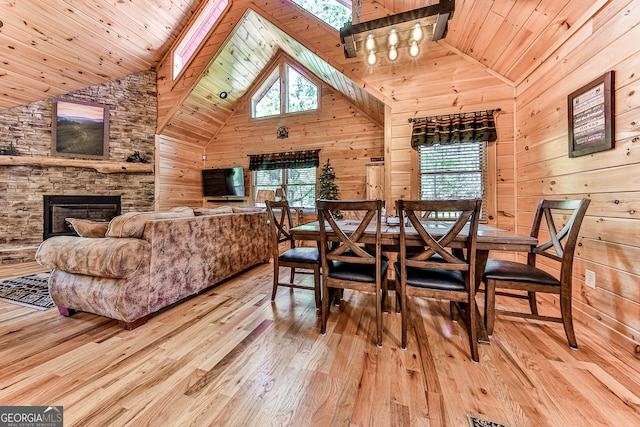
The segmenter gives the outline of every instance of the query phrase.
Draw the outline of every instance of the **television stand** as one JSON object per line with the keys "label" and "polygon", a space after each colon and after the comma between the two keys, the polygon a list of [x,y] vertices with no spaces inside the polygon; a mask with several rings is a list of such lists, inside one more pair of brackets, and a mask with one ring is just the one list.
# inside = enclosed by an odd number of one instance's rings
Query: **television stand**
{"label": "television stand", "polygon": [[246,204],[252,200],[246,196],[221,196],[217,197],[204,197],[204,206],[207,206],[209,204],[216,204],[216,205],[228,203],[239,203]]}

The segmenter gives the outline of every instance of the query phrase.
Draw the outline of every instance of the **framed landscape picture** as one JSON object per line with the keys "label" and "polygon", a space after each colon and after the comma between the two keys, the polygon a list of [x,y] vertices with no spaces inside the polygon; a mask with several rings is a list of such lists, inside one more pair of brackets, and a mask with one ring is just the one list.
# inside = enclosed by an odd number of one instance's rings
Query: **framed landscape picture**
{"label": "framed landscape picture", "polygon": [[52,128],[52,155],[57,156],[97,159],[108,159],[109,150],[109,106],[93,103],[88,103],[72,100],[54,98],[52,108],[53,113]]}
{"label": "framed landscape picture", "polygon": [[609,71],[600,77],[572,93],[568,97],[568,117],[569,157],[575,157],[610,149],[614,147],[614,76],[613,71]]}

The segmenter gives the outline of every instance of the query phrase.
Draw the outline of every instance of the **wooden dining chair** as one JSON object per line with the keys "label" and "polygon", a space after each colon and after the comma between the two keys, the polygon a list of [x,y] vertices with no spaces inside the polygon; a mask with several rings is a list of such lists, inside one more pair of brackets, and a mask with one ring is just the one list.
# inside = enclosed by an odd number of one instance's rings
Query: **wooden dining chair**
{"label": "wooden dining chair", "polygon": [[[578,348],[572,321],[572,268],[579,230],[591,199],[585,198],[577,200],[540,200],[533,222],[530,235],[540,239],[541,225],[544,219],[550,240],[538,244],[528,255],[527,264],[506,260],[488,259],[483,278],[485,285],[485,325],[489,336],[493,331],[496,311],[506,315],[563,323],[569,346],[574,349]],[[539,292],[560,295],[560,318],[538,314],[536,296]],[[528,299],[531,313],[495,309],[495,295]],[[559,265],[559,275],[555,276],[536,266],[537,255],[549,258]],[[513,290],[526,291],[526,295],[512,292]]]}
{"label": "wooden dining chair", "polygon": [[[329,290],[349,289],[374,292],[376,296],[376,344],[382,348],[382,304],[387,292],[387,278],[388,262],[382,254],[381,239],[381,212],[385,202],[381,200],[349,201],[345,200],[335,201],[318,199],[316,204],[320,229],[320,255],[322,267],[322,290],[321,333],[326,335],[326,327],[329,308]],[[344,221],[337,220],[333,214],[337,212],[345,213],[349,211],[358,211],[362,214],[361,218]],[[375,227],[375,241],[364,240],[367,227]]]}
{"label": "wooden dining chair", "polygon": [[[479,361],[476,324],[478,313],[475,298],[475,270],[477,231],[482,199],[462,200],[396,200],[396,210],[401,218],[408,218],[408,225],[404,220],[400,221],[400,250],[398,260],[394,265],[396,276],[396,284],[399,288],[400,305],[402,321],[402,348],[406,350],[408,322],[411,314],[408,303],[408,297],[422,297],[449,300],[453,316],[455,309],[464,318],[469,339],[471,358],[475,363]],[[430,227],[423,219],[428,218],[431,212],[456,212],[449,221],[437,221],[438,227]],[[461,239],[460,234],[467,230],[467,237],[459,242],[457,250],[450,249],[451,243]]]}
{"label": "wooden dining chair", "polygon": [[[273,278],[272,301],[274,300],[279,286],[302,289],[312,289],[315,293],[316,309],[320,308],[321,299],[320,276],[320,260],[317,245],[313,247],[300,247],[290,232],[292,225],[291,213],[287,199],[279,201],[266,200],[266,204],[269,215],[270,227],[272,235],[272,252],[274,268]],[[314,287],[294,283],[296,268],[312,270],[314,277]],[[280,267],[291,267],[290,282],[286,283],[280,282],[279,275]],[[284,252],[280,252],[280,246],[283,242],[289,246]]]}

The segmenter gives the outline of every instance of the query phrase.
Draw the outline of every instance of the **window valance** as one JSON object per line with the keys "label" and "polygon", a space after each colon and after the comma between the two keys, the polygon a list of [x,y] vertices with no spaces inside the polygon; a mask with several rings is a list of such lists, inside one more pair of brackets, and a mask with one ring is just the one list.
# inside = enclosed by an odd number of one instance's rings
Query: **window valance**
{"label": "window valance", "polygon": [[309,150],[289,152],[273,153],[250,155],[250,170],[267,170],[293,168],[305,168],[318,167],[319,163],[319,155],[320,149]]}
{"label": "window valance", "polygon": [[463,113],[408,119],[412,124],[412,133],[411,142],[412,148],[417,150],[420,145],[426,145],[431,146],[439,144],[448,144],[461,142],[482,141],[495,141],[497,137],[495,122],[493,113],[501,111],[499,109],[467,113]]}

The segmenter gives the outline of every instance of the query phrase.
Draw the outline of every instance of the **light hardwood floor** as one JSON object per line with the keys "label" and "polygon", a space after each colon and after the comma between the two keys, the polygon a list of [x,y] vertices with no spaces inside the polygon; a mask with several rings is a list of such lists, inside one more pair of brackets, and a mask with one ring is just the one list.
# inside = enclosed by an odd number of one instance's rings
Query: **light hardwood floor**
{"label": "light hardwood floor", "polygon": [[[416,300],[411,306],[421,314],[413,317],[407,351],[400,350],[400,316],[393,312],[384,315],[384,348],[378,349],[374,342],[375,325],[372,295],[347,291],[340,307],[332,307],[326,336],[320,336],[312,291],[280,289],[275,303],[270,302],[272,266],[266,263],[151,317],[148,323],[132,331],[122,330],[115,321],[82,312],[65,319],[54,309],[41,312],[0,301],[0,405],[64,405],[65,426],[183,426],[468,426],[467,413],[513,426],[640,426],[640,361],[607,343],[580,324],[576,325],[580,350],[569,350],[561,325],[518,319],[498,318],[491,346],[480,346],[481,363],[471,363],[466,335],[459,325],[450,321],[447,303]],[[0,268],[0,277],[39,271],[35,264]]]}

